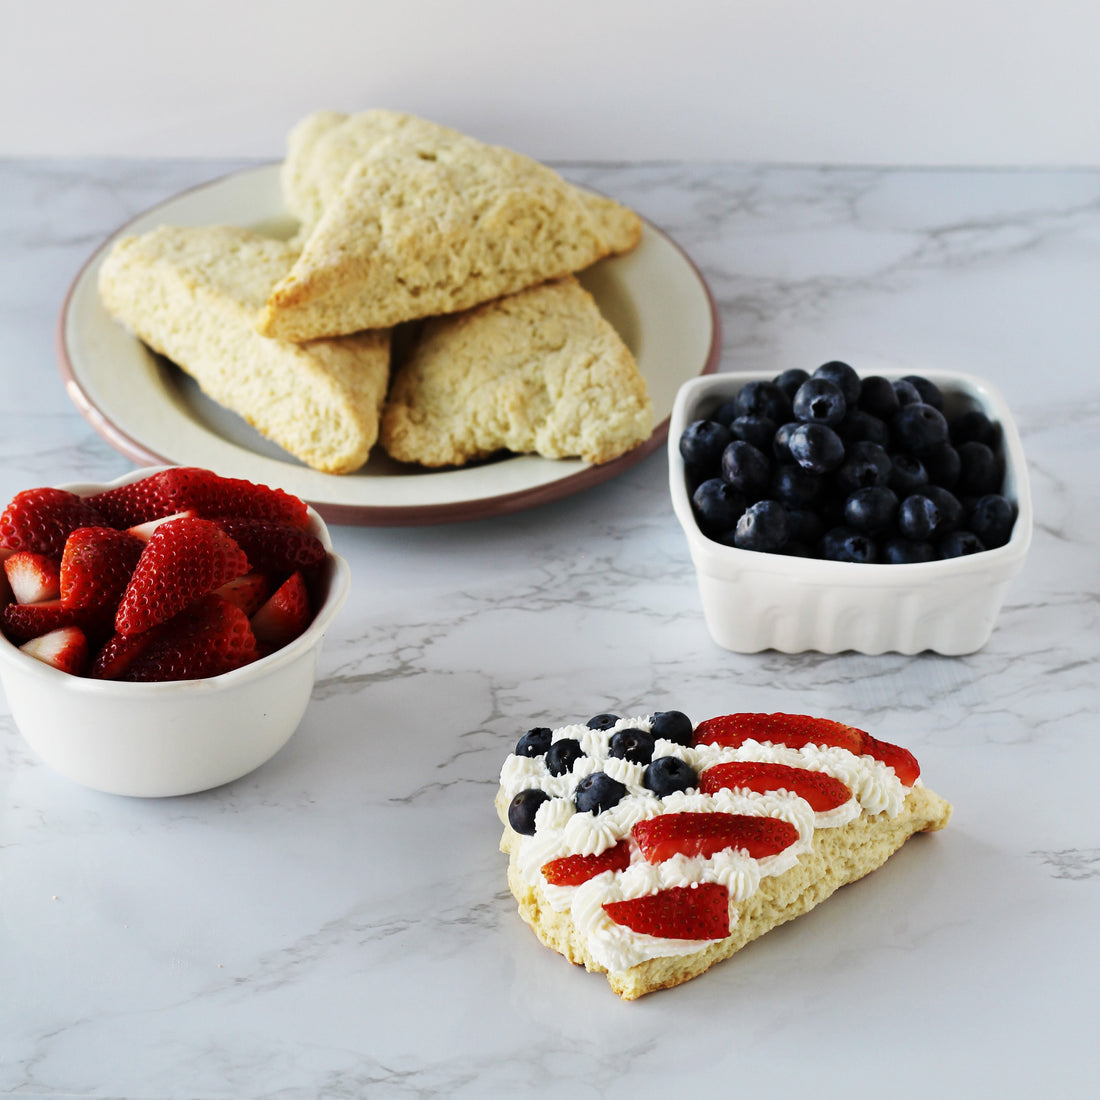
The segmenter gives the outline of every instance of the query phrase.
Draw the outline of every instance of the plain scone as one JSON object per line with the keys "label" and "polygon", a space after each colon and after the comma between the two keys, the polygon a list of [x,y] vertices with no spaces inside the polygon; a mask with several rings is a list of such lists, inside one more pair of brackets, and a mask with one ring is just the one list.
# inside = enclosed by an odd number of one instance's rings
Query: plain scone
{"label": "plain scone", "polygon": [[774,928],[811,910],[841,887],[875,871],[915,833],[943,829],[951,814],[951,805],[924,786],[916,786],[907,795],[902,812],[891,819],[886,813],[870,816],[863,814],[845,826],[814,831],[811,851],[801,856],[797,864],[782,874],[762,879],[758,891],[739,907],[730,935],[692,954],[651,959],[624,971],[609,973],[590,957],[567,912],[554,911],[539,887],[529,887],[517,870],[515,852],[520,838],[507,823],[507,802],[499,795],[495,806],[504,826],[500,850],[510,854],[508,880],[522,916],[543,944],[590,971],[604,972],[613,990],[628,1001],[650,992],[678,985],[700,974]]}
{"label": "plain scone", "polygon": [[286,273],[298,255],[293,245],[232,227],[165,227],[119,240],[106,259],[99,274],[99,291],[105,307],[145,343],[187,372],[212,399],[240,415],[262,434],[311,467],[326,473],[348,473],[362,466],[375,442],[389,375],[390,333],[377,331],[299,345],[258,335],[254,325],[273,285]]}
{"label": "plain scone", "polygon": [[600,313],[593,297],[570,275],[455,315],[429,319],[405,362],[397,366],[381,424],[380,441],[391,458],[432,467],[461,465],[504,449],[517,453],[536,453],[548,458],[580,457],[591,463],[606,463],[640,444],[652,432],[653,412],[646,385],[628,348]]}
{"label": "plain scone", "polygon": [[282,177],[287,205],[304,219],[301,256],[273,289],[257,326],[264,335],[299,341],[383,327],[430,316],[455,312],[585,268],[609,255],[634,249],[641,237],[641,219],[622,205],[571,185],[544,164],[505,148],[485,144],[455,131],[415,117],[374,111],[348,117],[326,111],[302,121],[292,133]]}

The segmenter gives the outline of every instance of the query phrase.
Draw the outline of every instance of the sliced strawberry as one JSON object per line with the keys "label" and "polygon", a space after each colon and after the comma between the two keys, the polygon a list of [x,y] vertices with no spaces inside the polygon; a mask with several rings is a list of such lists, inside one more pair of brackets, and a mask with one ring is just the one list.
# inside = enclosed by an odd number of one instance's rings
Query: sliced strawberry
{"label": "sliced strawberry", "polygon": [[32,639],[20,646],[21,651],[63,672],[80,676],[88,660],[88,643],[84,633],[78,626],[64,626]]}
{"label": "sliced strawberry", "polygon": [[84,626],[83,617],[80,613],[64,607],[60,599],[55,599],[32,604],[8,603],[0,612],[0,631],[10,639],[21,642],[37,637],[60,627],[73,625]]}
{"label": "sliced strawberry", "polygon": [[709,795],[723,789],[745,789],[760,793],[785,790],[805,799],[816,812],[828,811],[848,802],[852,794],[844,783],[826,773],[771,762],[735,761],[715,765],[704,770],[700,777],[700,791]]}
{"label": "sliced strawberry", "polygon": [[679,854],[706,858],[728,848],[744,850],[754,859],[764,858],[782,851],[798,839],[798,830],[790,822],[770,817],[727,813],[683,812],[662,815],[637,822],[632,829],[632,834],[646,860],[652,864],[665,861]]}
{"label": "sliced strawberry", "polygon": [[0,547],[15,551],[28,550],[59,559],[69,533],[78,527],[104,524],[105,520],[95,507],[69,491],[53,488],[36,488],[18,493],[0,516]]}
{"label": "sliced strawberry", "polygon": [[54,558],[41,553],[25,550],[13,553],[4,560],[4,570],[15,602],[22,604],[31,604],[60,598],[60,570],[58,561]]}
{"label": "sliced strawberry", "polygon": [[161,485],[162,473],[156,473],[136,481],[111,488],[85,498],[86,503],[97,509],[110,526],[120,529],[124,529],[172,514],[176,509]]}
{"label": "sliced strawberry", "polygon": [[148,520],[142,523],[126,527],[126,532],[138,538],[143,542],[147,542],[155,530],[162,524],[174,519],[195,517],[197,513],[191,508],[164,516]]}
{"label": "sliced strawberry", "polygon": [[295,524],[271,520],[234,516],[218,519],[219,524],[244,550],[254,570],[275,573],[286,573],[315,566],[325,559],[326,552],[321,540]]}
{"label": "sliced strawberry", "polygon": [[158,473],[159,487],[173,504],[173,510],[193,508],[203,517],[242,516],[274,520],[305,528],[308,521],[306,505],[298,498],[281,490],[239,479],[222,477],[208,470],[192,467],[177,467]]}
{"label": "sliced strawberry", "polygon": [[141,633],[127,636],[115,632],[93,657],[89,671],[90,676],[97,679],[121,680],[135,660],[149,648],[167,624],[163,624]]}
{"label": "sliced strawberry", "polygon": [[301,572],[295,572],[279,587],[251,618],[252,627],[258,641],[277,648],[286,644],[301,634],[311,622],[312,614],[308,593]]}
{"label": "sliced strawberry", "polygon": [[673,887],[637,898],[605,903],[603,908],[614,922],[640,933],[663,938],[695,940],[722,939],[729,935],[729,897],[727,888],[717,883],[705,883],[687,887]]}
{"label": "sliced strawberry", "polygon": [[[170,681],[211,677],[230,671],[259,658],[256,642],[247,617],[239,608],[211,592],[194,602],[171,620],[156,629],[146,648],[131,659],[120,677],[128,681]],[[117,648],[113,656],[120,657]],[[106,658],[100,667],[107,666]]]}
{"label": "sliced strawberry", "polygon": [[551,860],[541,867],[542,874],[549,884],[564,886],[577,886],[606,871],[624,871],[629,867],[631,860],[631,849],[628,840],[622,840],[615,845],[598,854],[590,855],[571,855]]}
{"label": "sliced strawberry", "polygon": [[71,609],[110,612],[112,617],[144,548],[144,543],[133,535],[108,527],[81,527],[72,532],[66,542],[60,565],[60,594],[63,605]]}
{"label": "sliced strawberry", "polygon": [[700,723],[695,732],[694,744],[715,744],[736,748],[749,739],[764,743],[781,744],[793,748],[801,748],[808,744],[845,748],[857,755],[870,755],[891,767],[904,785],[911,786],[919,776],[920,770],[916,759],[904,748],[879,740],[862,730],[831,720],[802,715],[745,713],[716,717]]}
{"label": "sliced strawberry", "polygon": [[232,539],[213,521],[196,518],[179,518],[159,526],[145,545],[120,602],[115,621],[116,631],[125,634],[138,633],[172,617],[193,601],[249,570],[247,557]]}
{"label": "sliced strawberry", "polygon": [[250,572],[228,581],[216,590],[218,595],[239,607],[251,618],[272,594],[272,582],[267,574],[256,572]]}

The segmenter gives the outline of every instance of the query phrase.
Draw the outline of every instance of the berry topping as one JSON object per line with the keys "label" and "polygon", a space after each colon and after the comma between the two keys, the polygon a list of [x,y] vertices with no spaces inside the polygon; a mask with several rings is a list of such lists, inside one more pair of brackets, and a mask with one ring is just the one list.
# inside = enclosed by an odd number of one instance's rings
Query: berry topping
{"label": "berry topping", "polygon": [[842,805],[851,798],[851,792],[841,781],[825,773],[771,762],[745,761],[732,761],[715,765],[702,772],[699,786],[702,793],[713,794],[722,789],[746,789],[759,793],[786,790],[804,799],[817,812],[824,812]]}
{"label": "berry topping", "polygon": [[524,757],[533,758],[544,755],[551,746],[552,730],[547,727],[537,727],[529,730],[518,740],[515,751],[515,755]]}
{"label": "berry topping", "polygon": [[547,751],[546,758],[546,765],[551,775],[560,776],[570,772],[575,762],[585,755],[579,742],[572,738],[564,738],[553,743]]}
{"label": "berry topping", "polygon": [[57,628],[37,637],[31,639],[18,648],[26,654],[63,672],[81,676],[87,663],[89,650],[85,633],[77,626],[71,625]]}
{"label": "berry topping", "polygon": [[768,490],[772,474],[772,460],[754,445],[742,439],[734,439],[723,452],[720,465],[722,478],[747,500],[755,500]]}
{"label": "berry topping", "polygon": [[785,441],[792,459],[805,469],[813,473],[822,474],[835,470],[842,464],[845,456],[845,448],[842,439],[831,427],[820,423],[802,423],[793,428]]}
{"label": "berry topping", "polygon": [[572,855],[555,859],[548,862],[541,868],[542,875],[550,885],[577,886],[606,871],[624,871],[629,867],[631,860],[630,842],[624,839],[601,853],[590,855]]}
{"label": "berry topping", "polygon": [[610,739],[608,757],[625,759],[634,763],[643,764],[648,764],[652,759],[654,748],[654,738],[651,733],[635,728],[618,730]]}
{"label": "berry topping", "polygon": [[293,524],[261,518],[227,517],[218,520],[219,525],[244,551],[253,570],[276,573],[287,573],[312,567],[325,560],[326,552],[320,540],[307,531]]}
{"label": "berry topping", "polygon": [[59,598],[27,604],[11,602],[4,605],[0,614],[0,632],[10,639],[20,642],[31,639],[60,627],[74,625],[83,626],[86,618],[79,612],[65,607]]}
{"label": "berry topping", "polygon": [[282,490],[240,479],[222,477],[208,470],[192,467],[175,467],[152,476],[159,479],[159,489],[171,503],[170,512],[193,508],[203,517],[247,517],[278,521],[305,528],[309,520],[305,503]]}
{"label": "berry topping", "polygon": [[266,574],[253,572],[233,578],[215,590],[218,595],[239,607],[250,617],[256,613],[272,594],[272,581]]}
{"label": "berry topping", "polygon": [[899,446],[919,456],[929,453],[941,444],[948,441],[949,431],[947,422],[943,414],[929,404],[918,402],[902,406],[891,421],[891,431]]}
{"label": "berry topping", "polygon": [[664,938],[694,940],[722,939],[730,934],[729,897],[727,889],[718,883],[705,883],[687,887],[674,887],[640,897],[605,903],[603,908],[614,922],[639,933]]}
{"label": "berry topping", "polygon": [[836,383],[824,377],[813,376],[801,386],[795,394],[792,404],[793,415],[798,421],[826,426],[836,426],[843,420],[847,410],[847,403],[842,390]]}
{"label": "berry topping", "polygon": [[610,729],[616,725],[620,720],[620,716],[608,713],[602,713],[594,716],[589,719],[586,724],[587,728],[594,730],[603,731]]}
{"label": "berry topping", "polygon": [[104,525],[104,517],[91,504],[69,491],[52,488],[37,488],[18,493],[0,515],[0,548],[14,551],[27,550],[40,553],[56,559],[60,558],[68,535],[78,527]]}
{"label": "berry topping", "polygon": [[60,565],[60,593],[63,604],[69,608],[99,611],[113,614],[145,546],[141,539],[125,532],[106,527],[84,527],[73,530],[66,542]]}
{"label": "berry topping", "polygon": [[304,632],[312,617],[311,601],[301,572],[293,572],[251,618],[251,626],[257,640],[271,648],[279,648],[286,645]]}
{"label": "berry topping", "polygon": [[582,778],[577,785],[574,795],[574,803],[578,811],[599,814],[616,806],[628,792],[626,786],[603,772],[594,772]]}
{"label": "berry topping", "polygon": [[693,767],[678,757],[666,756],[657,759],[648,765],[643,774],[643,785],[659,797],[665,797],[677,791],[684,791],[696,787],[698,780],[698,775]]}
{"label": "berry topping", "polygon": [[15,552],[4,560],[4,571],[14,599],[18,604],[32,604],[57,599],[60,595],[60,568],[56,559],[41,553],[25,550]]}
{"label": "berry topping", "polygon": [[987,548],[992,549],[1005,545],[1009,541],[1015,517],[1015,511],[1010,501],[1001,494],[986,494],[978,499],[971,508],[968,518],[969,529],[980,538]]}
{"label": "berry topping", "polygon": [[514,831],[523,835],[533,836],[536,831],[535,819],[538,810],[541,805],[549,800],[550,796],[544,791],[537,789],[527,789],[518,793],[511,801],[508,808],[507,815],[509,824]]}
{"label": "berry topping", "polygon": [[693,726],[689,717],[682,712],[674,710],[654,712],[650,720],[650,731],[655,738],[661,738],[681,745],[688,746],[692,745]]}
{"label": "berry topping", "polygon": [[692,507],[697,522],[704,533],[717,537],[733,529],[746,506],[745,497],[722,478],[716,477],[705,480],[697,487],[692,495]]}
{"label": "berry topping", "polygon": [[751,858],[758,859],[779,853],[798,839],[798,829],[788,821],[771,817],[717,812],[703,813],[686,812],[661,815],[637,822],[632,829],[632,834],[647,862],[654,864],[666,861],[677,855],[695,856],[707,858],[721,851],[733,848],[746,851]]}
{"label": "berry topping", "polygon": [[771,552],[777,551],[784,546],[788,538],[788,524],[787,511],[783,504],[775,500],[760,500],[748,507],[738,520],[734,531],[734,546],[744,550]]}
{"label": "berry topping", "polygon": [[693,421],[682,433],[679,442],[679,451],[688,469],[706,469],[717,465],[725,448],[733,438],[727,425],[713,419]]}

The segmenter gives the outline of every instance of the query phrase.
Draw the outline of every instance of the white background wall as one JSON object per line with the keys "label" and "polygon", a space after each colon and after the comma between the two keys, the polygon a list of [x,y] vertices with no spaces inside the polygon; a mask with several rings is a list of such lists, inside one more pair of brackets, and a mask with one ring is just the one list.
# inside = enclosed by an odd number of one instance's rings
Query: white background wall
{"label": "white background wall", "polygon": [[385,106],[409,110],[547,159],[693,159],[880,164],[1100,166],[1100,0],[421,0],[0,0],[0,155],[152,155],[279,157],[288,126],[313,109]]}

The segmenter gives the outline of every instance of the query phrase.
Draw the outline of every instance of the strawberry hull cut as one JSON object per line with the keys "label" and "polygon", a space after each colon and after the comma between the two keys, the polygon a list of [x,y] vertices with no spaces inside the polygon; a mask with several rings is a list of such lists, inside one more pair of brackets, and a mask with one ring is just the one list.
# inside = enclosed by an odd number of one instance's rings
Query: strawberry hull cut
{"label": "strawberry hull cut", "polygon": [[563,886],[577,886],[606,871],[625,871],[631,863],[630,845],[628,841],[624,840],[600,853],[591,855],[571,855],[552,860],[543,865],[541,871],[548,884]]}
{"label": "strawberry hull cut", "polygon": [[654,864],[666,861],[677,855],[707,858],[726,849],[745,850],[751,858],[758,859],[778,854],[797,840],[799,836],[797,828],[789,822],[771,817],[715,812],[682,812],[662,815],[637,822],[632,829],[632,834],[647,862]]}
{"label": "strawberry hull cut", "polygon": [[78,626],[63,626],[33,639],[20,646],[20,650],[30,656],[63,672],[74,675],[81,675],[87,663],[89,651],[88,643],[84,633]]}
{"label": "strawberry hull cut", "polygon": [[53,488],[37,488],[18,493],[0,515],[0,549],[34,551],[59,560],[68,535],[78,527],[104,525],[105,519],[92,504],[71,492]]}
{"label": "strawberry hull cut", "polygon": [[825,773],[775,763],[751,761],[734,761],[715,765],[703,771],[700,777],[700,792],[711,795],[722,789],[745,789],[760,793],[785,790],[804,798],[817,813],[832,810],[851,799],[851,792],[841,781]]}
{"label": "strawberry hull cut", "polygon": [[638,933],[665,938],[695,940],[723,939],[730,934],[729,897],[726,887],[716,883],[706,883],[688,887],[672,887],[646,896],[605,903],[603,909],[613,921]]}
{"label": "strawberry hull cut", "polygon": [[57,559],[38,552],[25,550],[12,553],[4,562],[4,569],[11,593],[18,604],[31,604],[57,599],[60,595],[60,574]]}

